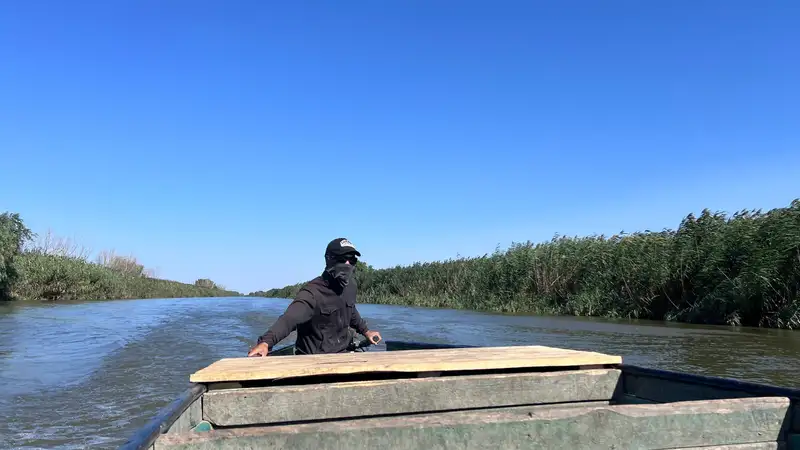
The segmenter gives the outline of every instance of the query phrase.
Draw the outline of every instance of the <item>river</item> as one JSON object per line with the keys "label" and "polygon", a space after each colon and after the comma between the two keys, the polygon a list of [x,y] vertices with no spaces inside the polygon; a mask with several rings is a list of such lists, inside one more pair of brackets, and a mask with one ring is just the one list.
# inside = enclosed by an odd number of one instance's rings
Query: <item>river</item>
{"label": "river", "polygon": [[[116,448],[187,386],[189,374],[223,357],[244,356],[250,345],[277,317],[289,302],[282,300],[243,297],[227,298],[131,300],[38,305],[0,305],[0,448],[29,449]],[[361,314],[387,339],[477,345],[542,345],[589,350],[622,355],[625,363],[730,377],[800,388],[796,372],[800,364],[800,332],[791,331],[705,326],[643,321],[619,321],[579,318],[496,315],[476,312],[360,304]]]}

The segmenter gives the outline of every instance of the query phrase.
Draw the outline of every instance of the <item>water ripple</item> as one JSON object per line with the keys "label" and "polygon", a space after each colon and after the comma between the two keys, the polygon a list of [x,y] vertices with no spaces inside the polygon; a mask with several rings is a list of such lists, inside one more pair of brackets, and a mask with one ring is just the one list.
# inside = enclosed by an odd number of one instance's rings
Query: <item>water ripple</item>
{"label": "water ripple", "polygon": [[[189,374],[223,357],[243,356],[249,347],[283,311],[287,301],[255,298],[144,300],[0,308],[0,418],[0,448],[35,449],[115,448],[187,387]],[[791,374],[800,364],[800,333],[779,331],[588,319],[493,315],[474,312],[370,305],[360,305],[361,314],[388,339],[476,345],[544,345],[621,354],[627,363],[787,385],[800,384]]]}

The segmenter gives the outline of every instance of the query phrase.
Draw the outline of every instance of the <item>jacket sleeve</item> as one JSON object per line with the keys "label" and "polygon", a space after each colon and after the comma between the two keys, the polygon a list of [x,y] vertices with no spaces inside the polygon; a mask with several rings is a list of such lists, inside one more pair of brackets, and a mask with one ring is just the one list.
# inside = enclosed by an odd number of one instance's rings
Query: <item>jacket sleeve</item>
{"label": "jacket sleeve", "polygon": [[266,342],[270,349],[289,335],[299,325],[308,321],[312,318],[315,305],[315,300],[312,293],[306,289],[302,289],[286,310],[277,320],[267,332],[258,338],[258,343]]}
{"label": "jacket sleeve", "polygon": [[367,323],[360,315],[358,311],[356,306],[354,304],[352,311],[350,322],[350,326],[354,329],[359,333],[363,335],[369,330]]}

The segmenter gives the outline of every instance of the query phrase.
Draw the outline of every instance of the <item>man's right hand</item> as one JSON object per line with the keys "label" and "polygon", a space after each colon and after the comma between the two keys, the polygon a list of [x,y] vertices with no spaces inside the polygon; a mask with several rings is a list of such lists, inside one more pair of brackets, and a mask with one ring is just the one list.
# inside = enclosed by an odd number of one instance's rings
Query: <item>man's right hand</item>
{"label": "man's right hand", "polygon": [[248,357],[259,356],[268,356],[269,350],[269,345],[264,342],[262,342],[253,347],[248,354]]}

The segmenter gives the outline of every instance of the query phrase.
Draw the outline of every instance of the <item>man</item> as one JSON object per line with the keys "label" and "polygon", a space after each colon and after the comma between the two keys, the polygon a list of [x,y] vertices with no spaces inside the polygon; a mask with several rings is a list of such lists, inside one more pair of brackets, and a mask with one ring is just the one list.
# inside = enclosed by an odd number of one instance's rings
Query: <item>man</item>
{"label": "man", "polygon": [[347,238],[336,238],[328,244],[325,254],[325,269],[322,274],[303,286],[293,301],[268,331],[258,338],[258,344],[250,350],[248,356],[267,356],[270,349],[286,337],[296,328],[297,334],[295,349],[296,354],[340,353],[345,352],[349,342],[348,327],[352,327],[374,344],[380,343],[381,337],[379,331],[369,330],[366,321],[362,319],[355,305],[357,286],[353,274],[360,253]]}

